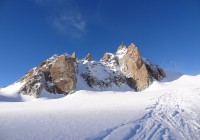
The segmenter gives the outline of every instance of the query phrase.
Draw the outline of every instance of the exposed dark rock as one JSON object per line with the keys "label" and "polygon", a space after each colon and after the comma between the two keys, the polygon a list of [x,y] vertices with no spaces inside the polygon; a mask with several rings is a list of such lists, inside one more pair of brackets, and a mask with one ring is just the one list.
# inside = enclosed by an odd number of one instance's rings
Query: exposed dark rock
{"label": "exposed dark rock", "polygon": [[[88,62],[87,65],[88,65],[82,73],[80,74],[81,76],[86,82],[90,87],[97,87],[104,88],[111,87],[114,83],[116,86],[120,86],[123,82],[124,84],[126,80],[122,73],[118,71],[115,71],[115,68],[112,69],[112,67],[106,65],[107,63],[108,62],[104,63],[103,61],[99,62]],[[113,60],[112,63],[116,64]],[[104,76],[102,76],[98,74],[102,74]]]}
{"label": "exposed dark rock", "polygon": [[66,94],[71,92],[71,91],[75,90],[76,86],[76,81],[77,83],[76,76],[76,72],[74,64],[74,62],[73,58],[65,58],[67,57],[63,55],[59,57],[52,66],[50,70],[50,74],[52,79],[51,79],[54,84],[55,82],[55,84],[60,91],[60,93],[66,93]]}
{"label": "exposed dark rock", "polygon": [[67,94],[73,92],[76,88],[76,82],[77,84],[76,75],[76,71],[74,62],[74,58],[68,57],[64,55],[60,55],[62,56],[54,56],[52,59],[54,60],[48,60],[44,62],[36,68],[33,69],[28,72],[24,77],[19,80],[21,82],[25,82],[24,86],[20,89],[20,93],[28,95],[32,95],[36,97],[40,96],[40,92],[44,89],[49,92],[52,93]]}
{"label": "exposed dark rock", "polygon": [[71,93],[75,90],[77,85],[83,83],[78,83],[77,76],[80,75],[80,77],[84,79],[88,86],[92,88],[97,87],[102,89],[103,88],[111,87],[115,85],[119,87],[123,84],[127,85],[136,91],[140,91],[145,89],[155,80],[161,80],[166,77],[165,71],[158,66],[153,64],[146,59],[142,58],[141,54],[137,47],[133,43],[127,48],[123,43],[117,50],[116,54],[109,53],[105,53],[103,57],[100,62],[92,61],[92,57],[89,53],[84,60],[78,61],[76,57],[76,53],[73,53],[72,56],[65,54],[60,56],[56,55],[45,61],[41,63],[38,67],[34,68],[28,72],[25,76],[21,78],[18,82],[23,82],[24,84],[21,88],[19,92],[23,94],[39,97],[42,90],[45,90],[51,93],[58,94],[67,94]]}
{"label": "exposed dark rock", "polygon": [[[132,86],[129,87],[136,89],[134,90],[139,91],[146,89],[144,88],[146,88],[151,84],[152,80],[152,79],[146,66],[143,60],[137,47],[132,43],[127,49],[127,51],[125,55],[120,59],[119,58],[119,63],[121,68],[123,71],[123,72],[127,78],[128,83],[132,82],[133,82]],[[127,84],[129,85],[131,84]]]}
{"label": "exposed dark rock", "polygon": [[159,81],[166,77],[166,75],[163,69],[161,69],[158,65],[154,65],[150,62],[149,62],[147,59],[145,63],[148,70],[151,75],[152,79],[153,77],[154,79]]}
{"label": "exposed dark rock", "polygon": [[[44,87],[45,86],[44,82],[45,80],[43,72],[40,71],[37,76],[36,74],[33,78],[31,75],[29,80],[28,77],[25,82],[25,85],[20,89],[20,93],[27,95],[33,96],[37,98]],[[29,75],[31,74],[29,73],[28,73]]]}
{"label": "exposed dark rock", "polygon": [[102,59],[108,61],[109,60],[111,56],[110,57],[109,53],[105,53]]}
{"label": "exposed dark rock", "polygon": [[92,55],[89,53],[88,53],[85,59],[85,60],[90,61],[92,60]]}

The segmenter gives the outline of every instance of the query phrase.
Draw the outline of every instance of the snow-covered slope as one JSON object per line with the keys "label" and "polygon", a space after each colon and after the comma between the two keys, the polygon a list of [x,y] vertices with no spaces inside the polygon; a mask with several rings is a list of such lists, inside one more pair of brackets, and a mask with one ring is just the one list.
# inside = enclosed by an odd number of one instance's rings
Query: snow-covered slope
{"label": "snow-covered slope", "polygon": [[109,62],[101,60],[100,62],[94,61],[80,60],[78,65],[77,80],[77,90],[83,90],[102,91],[133,91],[125,82],[125,78],[119,69],[120,69],[115,60]]}
{"label": "snow-covered slope", "polygon": [[156,81],[147,89],[141,92],[125,91],[103,91],[80,90],[71,95],[60,98],[54,95],[48,98],[44,92],[42,92],[42,98],[37,99],[30,97],[27,100],[26,96],[16,94],[16,92],[21,85],[15,84],[0,90],[0,139],[5,140],[42,140],[46,139],[51,140],[103,140],[101,139],[110,140],[127,140],[131,139],[136,140],[147,139],[170,140],[174,139],[181,140],[185,139],[190,140],[198,140],[200,136],[200,75],[195,76],[181,75],[178,73],[166,72],[169,73],[168,78],[161,82]]}

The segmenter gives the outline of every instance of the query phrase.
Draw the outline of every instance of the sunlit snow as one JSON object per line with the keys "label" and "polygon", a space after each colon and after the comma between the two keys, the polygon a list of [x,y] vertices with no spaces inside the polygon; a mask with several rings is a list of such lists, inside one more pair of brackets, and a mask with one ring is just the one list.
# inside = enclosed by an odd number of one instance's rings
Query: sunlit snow
{"label": "sunlit snow", "polygon": [[[127,90],[118,92],[113,90],[107,91],[77,90],[75,93],[67,96],[51,94],[43,91],[40,98],[36,99],[32,97],[23,95],[17,93],[23,83],[15,83],[15,84],[0,90],[0,139],[5,140],[45,140],[43,139],[52,140],[103,140],[127,140],[131,139],[136,140],[151,139],[161,140],[159,139],[169,140],[178,139],[176,140],[191,139],[198,140],[200,136],[200,75],[195,76],[181,75],[180,73],[168,72],[168,77],[161,82],[154,82],[147,90],[140,92],[135,92]],[[79,85],[79,87],[85,86],[87,85]]]}

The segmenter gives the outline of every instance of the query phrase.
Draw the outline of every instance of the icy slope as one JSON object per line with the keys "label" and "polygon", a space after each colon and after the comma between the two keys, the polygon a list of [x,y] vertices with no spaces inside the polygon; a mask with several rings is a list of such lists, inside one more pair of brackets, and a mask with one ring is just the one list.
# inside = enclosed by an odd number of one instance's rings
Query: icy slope
{"label": "icy slope", "polygon": [[103,139],[108,140],[125,140],[132,139],[136,140],[145,139],[161,139],[168,140],[175,139],[180,140],[184,139],[193,140],[198,140],[200,136],[200,75],[196,76],[192,76],[176,74],[173,73],[173,76],[169,76],[164,82],[155,82],[146,90],[142,92],[120,92],[106,91],[102,92],[86,91],[82,90],[78,91],[74,94],[61,98],[48,99],[46,98],[34,99],[30,101],[26,102],[2,101],[1,97],[5,97],[5,96],[14,98],[15,95],[11,93],[6,93],[9,88],[0,91],[0,139],[13,140],[24,140],[28,139],[33,140],[37,139],[41,140],[46,139],[51,140],[55,139],[66,140],[99,140]]}

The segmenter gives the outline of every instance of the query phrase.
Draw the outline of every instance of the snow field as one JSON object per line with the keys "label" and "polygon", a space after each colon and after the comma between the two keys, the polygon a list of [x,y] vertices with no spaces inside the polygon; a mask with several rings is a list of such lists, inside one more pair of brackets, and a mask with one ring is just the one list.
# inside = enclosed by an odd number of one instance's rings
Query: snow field
{"label": "snow field", "polygon": [[[151,140],[149,139],[158,140],[198,140],[200,136],[200,76],[192,76],[176,74],[171,74],[162,82],[154,82],[147,90],[140,92],[136,92],[125,90],[119,92],[115,91],[104,91],[78,90],[73,94],[68,96],[54,95],[44,92],[41,94],[41,98],[37,99],[17,94],[17,90],[21,87],[19,84],[12,85],[6,88],[0,89],[0,139],[4,140],[41,140],[45,139],[52,140],[103,140],[132,140]],[[85,86],[84,84],[79,86]]]}

